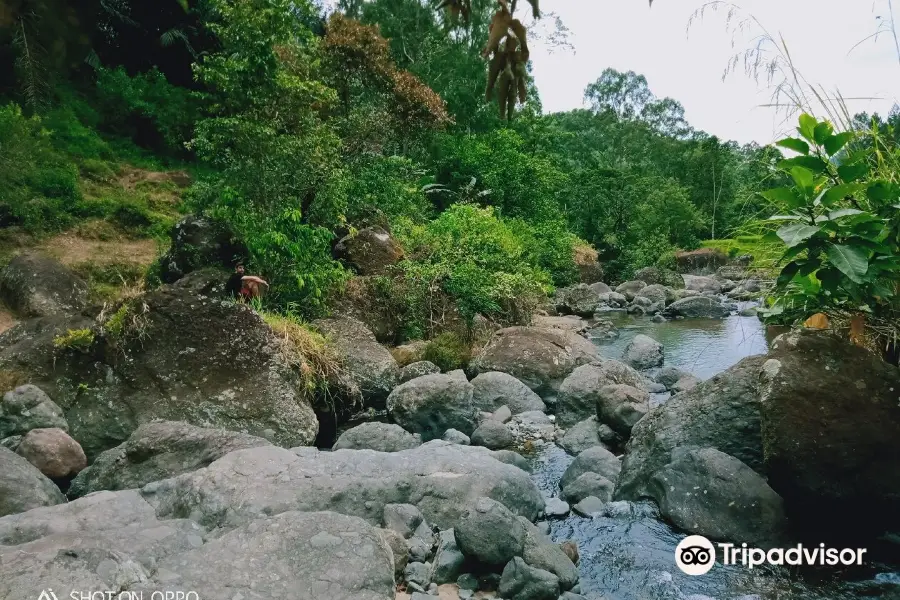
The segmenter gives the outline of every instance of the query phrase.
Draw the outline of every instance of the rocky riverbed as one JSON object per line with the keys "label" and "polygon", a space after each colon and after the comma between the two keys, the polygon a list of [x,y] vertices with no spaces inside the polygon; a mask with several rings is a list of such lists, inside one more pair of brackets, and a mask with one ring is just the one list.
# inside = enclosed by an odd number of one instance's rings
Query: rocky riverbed
{"label": "rocky riverbed", "polygon": [[[281,342],[252,309],[221,298],[198,274],[146,294],[117,312],[122,324],[84,308],[78,279],[40,256],[12,263],[17,275],[29,269],[36,276],[4,278],[1,291],[36,313],[0,337],[0,371],[9,385],[0,406],[0,600],[35,598],[51,587],[60,599],[78,591],[196,593],[198,598],[280,598],[356,600],[504,598],[510,600],[716,600],[897,598],[896,531],[900,531],[900,415],[898,370],[842,340],[817,331],[790,331],[770,342],[745,302],[760,289],[759,282],[731,271],[711,276],[681,276],[657,270],[612,289],[602,284],[562,289],[532,326],[497,329],[466,371],[445,372],[422,360],[402,368],[362,322],[338,316],[315,324],[342,353],[347,373],[335,386],[347,403],[383,417],[346,428],[324,449],[319,408],[302,392],[300,373],[279,349]],[[706,576],[686,576],[675,567],[674,547],[687,534],[762,546],[819,542],[869,548],[869,559],[861,568],[796,570],[715,566]]]}

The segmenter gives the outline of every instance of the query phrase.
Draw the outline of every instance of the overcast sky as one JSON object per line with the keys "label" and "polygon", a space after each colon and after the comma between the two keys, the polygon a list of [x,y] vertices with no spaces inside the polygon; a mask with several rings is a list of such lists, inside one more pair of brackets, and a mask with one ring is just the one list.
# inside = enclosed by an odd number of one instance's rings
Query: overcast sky
{"label": "overcast sky", "polygon": [[[724,13],[709,13],[705,20],[686,29],[692,13],[705,3],[701,0],[655,0],[652,10],[646,0],[541,0],[542,9],[556,13],[571,31],[570,40],[575,49],[551,49],[547,43],[532,43],[533,69],[545,111],[552,112],[581,107],[584,88],[609,66],[622,71],[633,70],[646,76],[652,91],[659,97],[669,96],[683,103],[688,121],[695,127],[727,139],[768,143],[785,131],[784,119],[761,105],[769,102],[770,92],[764,80],[758,84],[740,71],[723,81],[721,77],[731,55],[747,47],[749,38],[739,39],[733,50],[724,22]],[[753,15],[773,34],[782,34],[798,66],[808,80],[849,97],[879,98],[875,100],[850,101],[851,111],[886,112],[900,99],[900,69],[892,38],[883,36],[849,51],[855,44],[878,29],[877,15],[886,15],[887,0],[736,0],[745,12]],[[524,14],[529,7],[525,6],[515,12]]]}

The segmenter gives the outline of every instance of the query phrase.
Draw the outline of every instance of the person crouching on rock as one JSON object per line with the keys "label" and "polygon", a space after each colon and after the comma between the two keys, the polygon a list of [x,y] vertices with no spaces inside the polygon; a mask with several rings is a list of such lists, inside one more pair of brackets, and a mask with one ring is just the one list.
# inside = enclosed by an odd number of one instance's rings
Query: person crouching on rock
{"label": "person crouching on rock", "polygon": [[231,296],[244,301],[262,296],[262,287],[268,288],[269,284],[260,277],[245,274],[245,269],[244,264],[240,263],[235,266],[235,271],[229,279],[226,285],[226,290]]}

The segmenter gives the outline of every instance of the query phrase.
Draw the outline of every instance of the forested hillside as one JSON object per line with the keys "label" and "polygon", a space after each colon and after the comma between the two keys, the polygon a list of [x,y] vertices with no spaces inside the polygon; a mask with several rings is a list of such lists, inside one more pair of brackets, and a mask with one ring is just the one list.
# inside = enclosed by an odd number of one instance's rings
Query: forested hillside
{"label": "forested hillside", "polygon": [[[592,262],[594,248],[608,282],[626,281],[640,267],[674,265],[674,252],[706,244],[738,254],[748,250],[772,269],[781,240],[761,237],[784,195],[759,193],[791,183],[781,149],[734,143],[692,128],[677,100],[655,96],[642,75],[598,67],[597,80],[585,89],[586,109],[545,115],[530,75],[522,102],[506,120],[485,96],[486,62],[482,55],[496,1],[473,0],[467,20],[420,0],[344,0],[327,9],[308,1],[144,0],[15,0],[0,11],[0,216],[4,228],[40,239],[74,227],[111,228],[107,235],[164,239],[179,214],[200,213],[224,223],[246,247],[248,268],[270,280],[269,308],[317,317],[344,290],[351,273],[331,256],[335,240],[369,225],[391,231],[408,257],[366,289],[384,306],[402,306],[397,340],[434,334],[434,291],[446,295],[469,325],[478,314],[503,322],[527,319],[547,291],[579,281],[577,260]],[[122,177],[137,167],[151,173],[188,172],[192,184],[184,191],[163,174],[129,187]],[[521,8],[517,14],[529,27],[533,17]],[[791,319],[809,316],[808,302]],[[159,183],[175,195],[160,199]],[[869,118],[861,115],[856,123],[868,128]]]}

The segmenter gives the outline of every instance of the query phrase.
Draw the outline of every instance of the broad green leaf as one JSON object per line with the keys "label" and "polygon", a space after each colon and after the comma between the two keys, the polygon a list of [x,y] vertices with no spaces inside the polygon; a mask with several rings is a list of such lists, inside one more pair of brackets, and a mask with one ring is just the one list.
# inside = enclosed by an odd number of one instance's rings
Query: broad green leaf
{"label": "broad green leaf", "polygon": [[814,138],[816,143],[821,145],[825,143],[826,140],[832,136],[833,132],[833,128],[831,124],[827,122],[822,122],[814,127]]}
{"label": "broad green leaf", "polygon": [[856,181],[868,174],[869,168],[866,163],[856,163],[858,164],[843,165],[838,168],[838,174],[844,182],[849,183]]}
{"label": "broad green leaf", "polygon": [[804,155],[809,155],[810,145],[804,141],[797,138],[787,138],[776,142],[776,145],[789,149]]}
{"label": "broad green leaf", "polygon": [[863,283],[863,278],[868,270],[868,254],[860,248],[844,245],[833,244],[828,248],[827,255],[832,264],[852,281],[858,284]]}
{"label": "broad green leaf", "polygon": [[815,272],[821,265],[821,261],[817,259],[812,259],[804,262],[800,264],[800,268],[798,270],[798,274],[804,277],[806,277]]}
{"label": "broad green leaf", "polygon": [[834,156],[841,150],[853,139],[854,135],[851,131],[834,135],[825,140],[824,145],[825,149],[829,156]]}
{"label": "broad green leaf", "polygon": [[810,170],[801,166],[796,166],[791,169],[791,175],[798,187],[806,189],[814,187],[813,186],[815,176],[813,172]]}
{"label": "broad green leaf", "polygon": [[853,208],[845,208],[832,211],[827,215],[830,220],[834,220],[842,217],[856,215],[864,213],[861,210]]}
{"label": "broad green leaf", "polygon": [[777,232],[778,236],[790,249],[797,245],[808,239],[820,231],[821,228],[799,223],[782,226]]}
{"label": "broad green leaf", "polygon": [[783,286],[791,281],[800,269],[800,263],[796,261],[792,261],[783,268],[776,281],[776,285]]}
{"label": "broad green leaf", "polygon": [[792,260],[807,250],[807,248],[801,245],[799,245],[794,247],[787,250],[782,256],[780,261]]}
{"label": "broad green leaf", "polygon": [[815,140],[815,129],[817,125],[817,120],[810,115],[805,113],[800,115],[798,131],[807,141],[812,142]]}
{"label": "broad green leaf", "polygon": [[877,181],[869,186],[867,189],[867,196],[871,199],[877,201],[889,201],[896,200],[900,194],[900,190],[897,185],[889,182],[881,181]]}
{"label": "broad green leaf", "polygon": [[827,169],[827,164],[820,158],[813,156],[798,156],[783,160],[778,163],[777,167],[789,172],[794,166],[799,166],[810,170],[817,174],[824,173]]}
{"label": "broad green leaf", "polygon": [[803,205],[803,198],[792,188],[775,188],[761,193],[762,196],[769,200],[783,204],[791,208],[795,208]]}
{"label": "broad green leaf", "polygon": [[799,221],[803,220],[803,217],[796,215],[774,215],[765,220],[770,221]]}
{"label": "broad green leaf", "polygon": [[846,197],[852,196],[863,188],[860,184],[849,184],[840,184],[829,189],[822,197],[822,204],[825,206],[830,206],[842,200]]}

